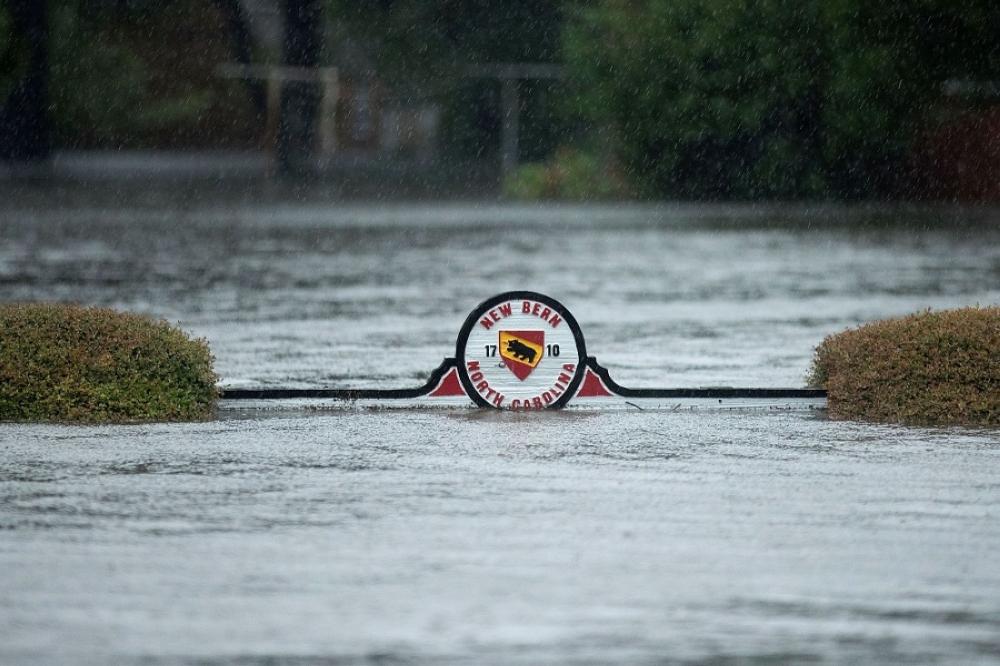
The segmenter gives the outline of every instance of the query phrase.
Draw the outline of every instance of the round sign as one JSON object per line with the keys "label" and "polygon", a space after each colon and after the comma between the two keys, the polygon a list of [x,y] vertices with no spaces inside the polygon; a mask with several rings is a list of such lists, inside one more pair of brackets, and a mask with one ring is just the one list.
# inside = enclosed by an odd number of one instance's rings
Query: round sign
{"label": "round sign", "polygon": [[456,355],[460,380],[466,392],[480,406],[516,410],[555,408],[563,407],[577,391],[586,369],[586,351],[581,329],[572,314],[555,299],[535,292],[515,291],[501,294],[486,300],[470,313],[459,332]]}

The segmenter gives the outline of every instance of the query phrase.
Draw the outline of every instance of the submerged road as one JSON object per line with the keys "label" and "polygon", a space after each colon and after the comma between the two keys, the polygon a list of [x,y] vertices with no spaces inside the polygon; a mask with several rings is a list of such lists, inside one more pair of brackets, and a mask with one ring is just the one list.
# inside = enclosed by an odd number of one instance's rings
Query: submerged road
{"label": "submerged road", "polygon": [[[1000,650],[1000,435],[991,430],[909,428],[838,422],[813,413],[570,412],[533,414],[349,410],[344,412],[232,415],[207,423],[96,427],[0,424],[0,662],[21,664],[588,663],[997,663]],[[50,210],[2,210],[1,300],[70,300],[154,313],[210,340],[225,387],[416,387],[454,348],[456,330],[476,303],[501,290],[530,288],[554,296],[571,308],[587,336],[587,346],[624,386],[800,386],[821,337],[860,322],[918,310],[1000,302],[1000,216],[986,209],[640,206],[340,206],[293,204],[171,206],[155,203],[114,208],[55,202]]]}

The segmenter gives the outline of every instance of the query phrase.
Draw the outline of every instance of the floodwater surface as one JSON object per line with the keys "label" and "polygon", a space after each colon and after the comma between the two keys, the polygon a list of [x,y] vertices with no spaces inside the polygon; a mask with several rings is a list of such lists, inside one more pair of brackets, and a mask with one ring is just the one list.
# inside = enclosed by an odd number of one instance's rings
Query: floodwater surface
{"label": "floodwater surface", "polygon": [[[1,424],[0,441],[0,663],[42,664],[526,663],[997,663],[1000,655],[1000,435],[992,430],[908,428],[832,421],[814,412],[767,413],[376,411],[229,414],[205,423],[95,427]],[[157,205],[120,208],[69,205],[0,212],[0,300],[67,300],[153,313],[209,339],[224,386],[414,386],[452,352],[460,324],[477,303],[502,290],[529,289],[549,294],[569,307],[583,328],[588,348],[624,386],[802,386],[813,348],[824,336],[860,322],[919,310],[1000,302],[1000,214],[990,209],[430,205]]]}

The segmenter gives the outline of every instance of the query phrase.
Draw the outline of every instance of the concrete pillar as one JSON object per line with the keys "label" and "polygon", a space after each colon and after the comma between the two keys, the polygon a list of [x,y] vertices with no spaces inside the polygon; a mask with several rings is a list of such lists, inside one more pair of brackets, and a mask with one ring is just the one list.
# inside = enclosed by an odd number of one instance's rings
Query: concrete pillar
{"label": "concrete pillar", "polygon": [[[281,108],[277,148],[278,167],[280,174],[288,176],[304,175],[312,171],[315,162],[314,157],[316,119],[320,98],[319,84],[314,77],[306,79],[285,80],[282,87]],[[284,64],[289,67],[314,68],[318,66],[322,47],[322,0],[285,0]]]}
{"label": "concrete pillar", "polygon": [[502,78],[501,83],[501,104],[502,122],[501,145],[501,170],[504,177],[510,175],[517,167],[519,159],[519,124],[520,106],[518,90],[518,80],[514,78]]}

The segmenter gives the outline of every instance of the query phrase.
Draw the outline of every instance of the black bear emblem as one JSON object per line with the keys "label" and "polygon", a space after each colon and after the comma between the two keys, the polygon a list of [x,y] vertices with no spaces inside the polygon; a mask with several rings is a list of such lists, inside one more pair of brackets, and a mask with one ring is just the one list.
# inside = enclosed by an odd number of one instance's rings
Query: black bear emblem
{"label": "black bear emblem", "polygon": [[529,364],[534,362],[536,355],[536,351],[520,342],[519,340],[513,338],[508,340],[508,343],[506,351],[520,361],[527,361]]}

